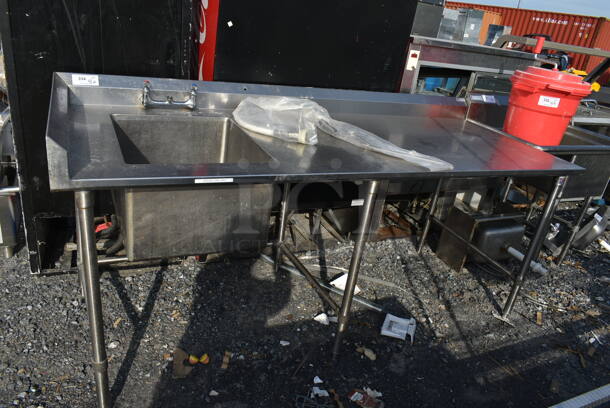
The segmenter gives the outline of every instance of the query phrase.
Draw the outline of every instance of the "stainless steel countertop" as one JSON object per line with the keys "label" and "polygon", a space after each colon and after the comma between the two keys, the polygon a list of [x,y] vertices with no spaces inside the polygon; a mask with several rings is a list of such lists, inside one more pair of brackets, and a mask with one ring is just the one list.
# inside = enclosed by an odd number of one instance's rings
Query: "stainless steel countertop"
{"label": "stainless steel countertop", "polygon": [[610,108],[601,105],[588,107],[580,105],[578,109],[576,115],[572,119],[572,123],[576,125],[606,126],[610,125]]}
{"label": "stainless steel countertop", "polygon": [[[445,97],[292,87],[210,82],[196,82],[199,86],[197,111],[142,108],[140,102],[143,80],[150,79],[154,91],[181,99],[193,81],[109,76],[99,75],[99,86],[72,86],[72,74],[55,74],[47,134],[47,147],[51,190],[103,189],[132,186],[186,185],[216,181],[220,178],[231,178],[233,183],[274,183],[286,181],[314,181],[456,177],[478,177],[512,175],[565,175],[583,171],[579,167],[486,128],[464,120],[465,106],[463,102]],[[334,118],[352,123],[389,140],[399,146],[438,157],[453,164],[455,168],[448,172],[431,172],[424,168],[376,153],[366,151],[323,134],[319,135],[319,144],[315,146],[292,144],[274,138],[249,133],[255,142],[273,158],[268,163],[258,164],[147,165],[125,164],[111,120],[110,114],[169,115],[229,115],[240,100],[250,95],[282,95],[312,98],[327,108]]]}

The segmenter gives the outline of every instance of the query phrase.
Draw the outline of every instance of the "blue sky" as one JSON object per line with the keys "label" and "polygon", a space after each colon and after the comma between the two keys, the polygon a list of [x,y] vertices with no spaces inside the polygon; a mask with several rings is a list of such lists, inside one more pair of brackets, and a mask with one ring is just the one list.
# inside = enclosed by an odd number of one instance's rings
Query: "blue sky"
{"label": "blue sky", "polygon": [[[520,8],[569,13],[593,16],[601,16],[610,18],[610,0],[521,0]],[[510,7],[517,7],[518,0],[459,0],[471,3]]]}

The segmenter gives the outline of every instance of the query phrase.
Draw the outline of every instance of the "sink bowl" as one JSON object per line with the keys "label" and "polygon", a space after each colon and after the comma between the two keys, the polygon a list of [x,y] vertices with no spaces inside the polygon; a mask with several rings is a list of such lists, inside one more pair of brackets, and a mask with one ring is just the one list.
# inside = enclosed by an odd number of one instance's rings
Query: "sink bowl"
{"label": "sink bowl", "polygon": [[125,163],[130,164],[186,165],[230,163],[266,163],[271,159],[232,119],[225,117],[161,115],[144,115],[112,114],[111,118]]}

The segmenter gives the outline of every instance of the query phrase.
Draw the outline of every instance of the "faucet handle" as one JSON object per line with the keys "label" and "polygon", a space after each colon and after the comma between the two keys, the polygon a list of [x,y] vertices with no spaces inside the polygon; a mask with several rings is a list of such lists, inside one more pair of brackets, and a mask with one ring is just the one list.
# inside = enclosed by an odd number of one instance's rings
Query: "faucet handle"
{"label": "faucet handle", "polygon": [[151,94],[152,92],[152,87],[149,80],[145,80],[144,83],[142,93],[142,104],[145,108],[154,107],[168,107],[187,108],[192,110],[196,110],[197,99],[196,101],[198,87],[194,82],[192,85],[191,90],[187,99],[180,101],[175,101],[173,97],[169,95],[166,96],[165,100],[158,99],[154,99]]}

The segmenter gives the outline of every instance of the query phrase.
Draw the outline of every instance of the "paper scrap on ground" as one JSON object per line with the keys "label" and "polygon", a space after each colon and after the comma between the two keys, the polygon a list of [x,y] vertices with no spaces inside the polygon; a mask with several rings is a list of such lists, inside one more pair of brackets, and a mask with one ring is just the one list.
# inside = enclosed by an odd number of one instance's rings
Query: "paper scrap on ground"
{"label": "paper scrap on ground", "polygon": [[[344,291],[346,286],[348,275],[344,274],[330,282],[331,285],[335,287]],[[354,293],[355,295],[360,294],[361,290],[356,284]]]}
{"label": "paper scrap on ground", "polygon": [[376,390],[374,390],[368,387],[364,387],[363,390],[370,396],[374,398],[378,398],[382,397],[383,394],[380,392]]}
{"label": "paper scrap on ground", "polygon": [[381,334],[386,336],[395,338],[405,340],[407,335],[409,335],[411,339],[411,344],[413,344],[414,335],[416,327],[416,322],[414,318],[407,319],[398,317],[388,313],[385,319],[381,329]]}
{"label": "paper scrap on ground", "polygon": [[360,353],[361,353],[368,358],[373,361],[375,361],[377,357],[374,351],[368,348],[364,347],[357,347],[356,351]]}
{"label": "paper scrap on ground", "polygon": [[316,321],[324,325],[329,325],[330,321],[329,316],[325,313],[321,313],[314,317],[314,321]]}
{"label": "paper scrap on ground", "polygon": [[330,396],[328,392],[328,391],[325,390],[315,386],[312,389],[310,396],[311,398],[316,397],[328,397]]}

